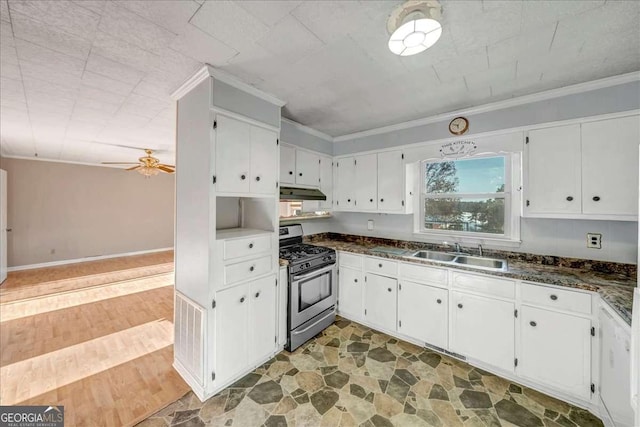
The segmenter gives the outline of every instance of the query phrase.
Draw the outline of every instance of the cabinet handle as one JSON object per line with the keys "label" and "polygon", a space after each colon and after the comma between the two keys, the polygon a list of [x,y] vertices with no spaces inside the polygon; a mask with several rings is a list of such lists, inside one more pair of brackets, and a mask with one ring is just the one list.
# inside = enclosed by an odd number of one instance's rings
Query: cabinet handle
{"label": "cabinet handle", "polygon": [[241,180],[245,180],[246,179],[246,175],[244,174],[241,175]]}
{"label": "cabinet handle", "polygon": [[382,262],[381,264],[380,262],[378,265],[379,268],[382,268],[383,266]]}
{"label": "cabinet handle", "polygon": [[550,294],[550,299],[555,301],[556,300],[558,299],[557,295],[553,294],[551,296]]}
{"label": "cabinet handle", "polygon": [[249,272],[253,272],[255,268],[255,266],[251,266],[249,270],[251,271]]}
{"label": "cabinet handle", "polygon": [[258,181],[260,181],[260,176],[256,176],[255,180]]}
{"label": "cabinet handle", "polygon": [[249,244],[249,249],[252,249],[254,246],[254,244],[252,243]]}
{"label": "cabinet handle", "polygon": [[245,297],[241,297],[240,302],[240,303],[244,303],[245,299]]}
{"label": "cabinet handle", "polygon": [[299,173],[299,176],[301,177],[304,175],[301,173]]}
{"label": "cabinet handle", "polygon": [[354,279],[354,282],[357,283],[358,281],[358,279]]}
{"label": "cabinet handle", "polygon": [[350,204],[351,200],[351,199],[347,199],[347,200]]}
{"label": "cabinet handle", "polygon": [[462,309],[463,308],[463,304],[459,303],[458,305],[457,303],[458,308]]}
{"label": "cabinet handle", "polygon": [[370,202],[373,202],[373,199],[370,199]]}
{"label": "cabinet handle", "polygon": [[600,199],[600,197],[598,196],[594,196],[593,199],[593,201],[598,202]]}
{"label": "cabinet handle", "polygon": [[392,292],[392,288],[388,288],[388,292]]}
{"label": "cabinet handle", "polygon": [[569,196],[565,199],[568,201],[573,201],[573,197],[571,196]]}
{"label": "cabinet handle", "polygon": [[437,299],[437,303],[440,304],[442,303],[442,300],[441,299]]}
{"label": "cabinet handle", "polygon": [[380,202],[384,202],[384,198],[383,200],[381,197]]}
{"label": "cabinet handle", "polygon": [[537,325],[538,324],[534,321],[531,321],[530,324],[532,327],[536,327]]}
{"label": "cabinet handle", "polygon": [[293,175],[293,171],[289,171],[289,175]]}
{"label": "cabinet handle", "polygon": [[258,292],[255,294],[255,298],[258,298],[260,296],[260,292]]}

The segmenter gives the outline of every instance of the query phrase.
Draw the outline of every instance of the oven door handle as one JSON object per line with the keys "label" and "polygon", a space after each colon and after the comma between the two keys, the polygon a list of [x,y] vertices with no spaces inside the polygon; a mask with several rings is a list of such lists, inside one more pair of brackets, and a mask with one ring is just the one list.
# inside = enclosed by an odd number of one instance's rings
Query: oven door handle
{"label": "oven door handle", "polygon": [[328,313],[320,319],[315,322],[304,329],[299,331],[292,331],[291,334],[294,335],[303,334],[305,333],[323,321],[327,318],[335,314],[336,313],[336,309],[335,308]]}
{"label": "oven door handle", "polygon": [[295,282],[309,278],[328,271],[334,268],[335,264],[332,264],[322,268],[303,275],[294,275],[292,279],[293,282]]}

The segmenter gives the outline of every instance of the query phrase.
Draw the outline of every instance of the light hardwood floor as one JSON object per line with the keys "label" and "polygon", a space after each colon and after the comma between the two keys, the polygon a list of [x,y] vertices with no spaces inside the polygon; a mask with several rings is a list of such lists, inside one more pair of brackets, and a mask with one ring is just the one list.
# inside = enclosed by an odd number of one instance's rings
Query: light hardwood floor
{"label": "light hardwood floor", "polygon": [[171,366],[173,359],[173,252],[151,254],[11,273],[0,289],[0,404],[65,405],[65,426],[122,426],[133,425],[182,396],[188,391],[188,387]]}

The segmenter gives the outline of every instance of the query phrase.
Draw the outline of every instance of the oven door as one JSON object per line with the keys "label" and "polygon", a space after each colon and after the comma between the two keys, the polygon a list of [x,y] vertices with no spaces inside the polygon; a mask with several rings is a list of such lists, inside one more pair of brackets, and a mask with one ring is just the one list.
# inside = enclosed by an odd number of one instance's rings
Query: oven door
{"label": "oven door", "polygon": [[330,265],[301,275],[294,275],[291,277],[290,296],[290,331],[336,304],[337,285],[336,281],[335,264]]}

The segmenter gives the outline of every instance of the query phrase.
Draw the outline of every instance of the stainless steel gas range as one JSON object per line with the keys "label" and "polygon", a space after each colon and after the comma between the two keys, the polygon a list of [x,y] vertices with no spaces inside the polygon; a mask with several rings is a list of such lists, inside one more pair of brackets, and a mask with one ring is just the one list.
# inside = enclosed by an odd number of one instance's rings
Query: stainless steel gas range
{"label": "stainless steel gas range", "polygon": [[335,319],[337,295],[336,260],[336,253],[333,249],[317,246],[302,243],[303,232],[301,224],[294,224],[280,227],[280,258],[288,261],[288,338],[285,348],[289,351],[293,351],[333,323]]}

